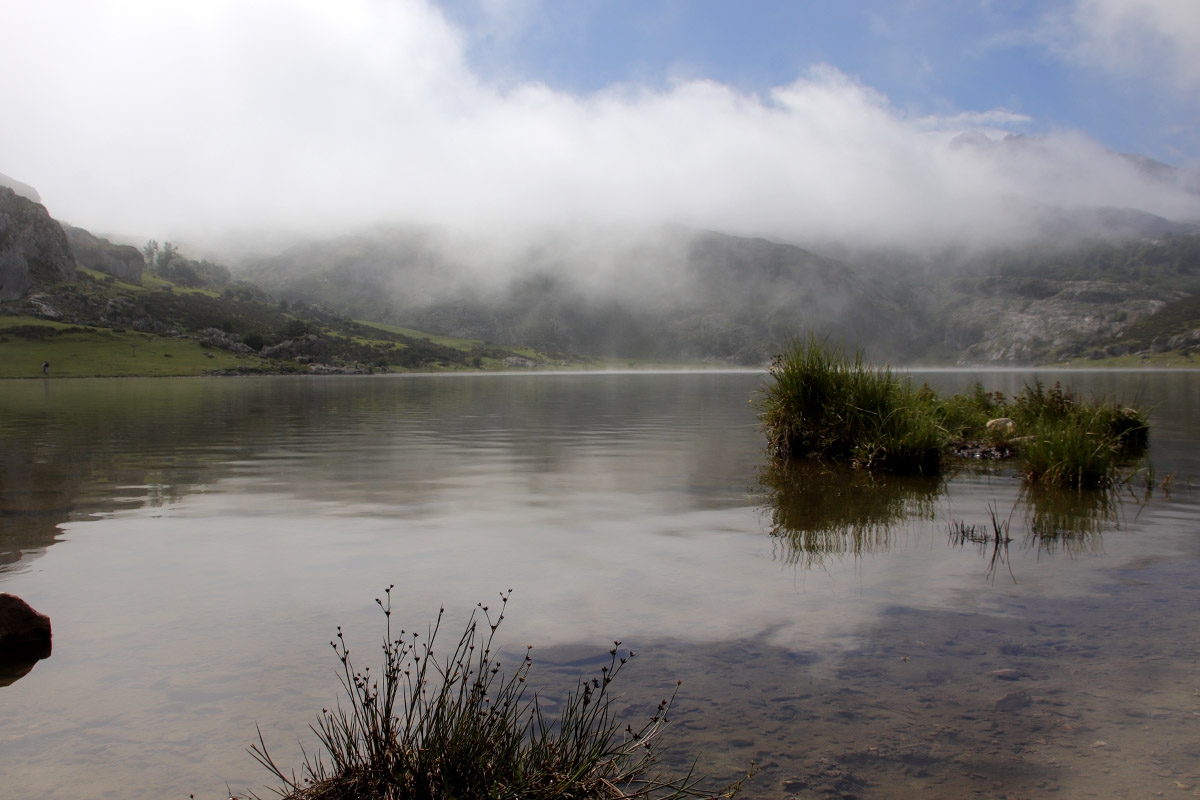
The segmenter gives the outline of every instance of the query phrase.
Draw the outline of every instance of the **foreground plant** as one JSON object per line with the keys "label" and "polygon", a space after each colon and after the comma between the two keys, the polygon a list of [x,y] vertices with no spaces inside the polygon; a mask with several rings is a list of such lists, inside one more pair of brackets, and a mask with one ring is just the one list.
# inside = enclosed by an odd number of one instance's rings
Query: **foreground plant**
{"label": "foreground plant", "polygon": [[348,708],[324,709],[314,728],[325,755],[306,756],[299,774],[285,772],[272,758],[261,735],[249,752],[282,783],[278,795],[295,800],[505,800],[553,798],[727,798],[739,793],[742,781],[717,790],[704,790],[693,772],[672,779],[654,772],[660,761],[658,748],[675,695],[663,700],[644,726],[622,728],[612,714],[609,685],[634,655],[616,643],[598,677],[580,680],[555,720],[544,715],[536,694],[525,695],[532,659],[528,647],[520,665],[506,677],[492,647],[511,592],[503,594],[496,616],[482,603],[475,609],[451,654],[440,659],[434,649],[444,612],[442,608],[423,641],[417,632],[392,634],[390,586],[377,602],[386,619],[382,674],[355,668],[341,629],[331,644],[343,668],[340,677]]}

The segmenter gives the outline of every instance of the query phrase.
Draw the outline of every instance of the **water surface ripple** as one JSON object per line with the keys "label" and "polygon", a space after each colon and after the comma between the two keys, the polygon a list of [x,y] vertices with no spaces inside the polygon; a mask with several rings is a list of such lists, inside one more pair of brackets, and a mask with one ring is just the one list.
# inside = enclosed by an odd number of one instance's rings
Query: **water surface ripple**
{"label": "water surface ripple", "polygon": [[[754,761],[762,767],[747,797],[1095,797],[1192,796],[1200,785],[1200,379],[1194,372],[1040,374],[1107,397],[1137,397],[1153,410],[1153,488],[1064,497],[1024,491],[1009,467],[966,469],[943,481],[903,481],[804,467],[782,482],[769,480],[750,398],[764,376],[752,373],[23,381],[0,385],[0,590],[23,596],[55,622],[54,654],[0,689],[0,794],[7,798],[218,798],[263,787],[267,777],[245,752],[258,724],[282,761],[313,745],[307,726],[338,694],[329,637],[339,624],[365,659],[382,633],[372,599],[391,582],[403,625],[424,627],[444,604],[455,626],[476,602],[515,589],[502,637],[517,653],[534,644],[534,674],[551,698],[618,639],[641,653],[623,678],[622,707],[639,717],[681,678],[671,758],[732,778]],[[975,380],[1011,394],[1033,377],[1029,372],[917,372],[939,390],[958,391]],[[988,539],[989,507],[1009,521],[1009,543]]]}

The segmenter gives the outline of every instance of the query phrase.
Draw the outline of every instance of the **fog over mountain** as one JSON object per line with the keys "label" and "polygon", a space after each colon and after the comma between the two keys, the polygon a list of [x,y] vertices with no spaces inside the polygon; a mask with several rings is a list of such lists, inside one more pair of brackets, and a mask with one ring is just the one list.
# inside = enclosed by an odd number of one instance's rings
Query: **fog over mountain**
{"label": "fog over mountain", "polygon": [[[344,4],[219,0],[185,11],[159,3],[76,3],[20,4],[7,16],[16,31],[0,52],[4,74],[23,76],[0,89],[0,105],[15,124],[0,126],[5,171],[37,187],[54,216],[93,231],[182,241],[200,247],[261,246],[260,253],[293,236],[315,239],[356,231],[376,223],[430,225],[464,233],[497,248],[526,247],[564,231],[681,225],[804,245],[821,239],[905,247],[1007,242],[1031,235],[1045,206],[1134,208],[1182,223],[1200,220],[1200,199],[1191,173],[1112,153],[1082,132],[1050,130],[1009,138],[1038,125],[1028,116],[999,108],[919,114],[894,105],[886,95],[832,66],[818,65],[763,93],[700,77],[644,84],[621,83],[583,94],[483,73],[468,59],[468,35],[428,1],[353,0]],[[1095,14],[1075,26],[1094,38],[1104,35],[1103,19]]]}
{"label": "fog over mountain", "polygon": [[[1200,143],[1187,135],[1200,89],[1200,25],[1193,0],[1069,0],[1046,11],[931,2],[894,10],[880,2],[836,20],[866,32],[841,45],[899,47],[918,95],[848,49],[812,50],[767,82],[740,82],[733,71],[671,63],[580,87],[512,57],[543,20],[569,51],[571,26],[602,10],[525,0],[215,0],[201,5],[122,0],[60,0],[7,7],[0,69],[14,78],[0,83],[0,169],[43,200],[53,217],[124,245],[172,241],[194,258],[223,262],[280,297],[429,330],[568,352],[715,356],[756,363],[785,335],[802,328],[828,330],[897,358],[974,348],[981,360],[1035,359],[1097,341],[1193,291],[1187,238],[1200,224]],[[1096,113],[1138,124],[1133,110],[1152,114],[1154,104],[1175,110],[1176,129],[1153,137],[1151,154],[1118,151]],[[963,105],[946,66],[977,69],[973,82],[1012,87],[1013,104]],[[1058,117],[1028,111],[1044,75],[1064,105],[1088,94],[1092,103]],[[922,19],[931,25],[960,12],[978,25],[962,39],[920,38]],[[912,64],[935,46],[952,55],[937,77]],[[1117,304],[1101,332],[1085,303],[1103,294]],[[1108,296],[1082,284],[1103,270],[1127,288]],[[641,6],[629,6],[615,43],[635,39]],[[1045,286],[1025,283],[1027,265],[1053,272]],[[1095,247],[1119,269],[1077,260]],[[664,7],[655,25],[693,12]],[[716,38],[718,49],[747,45],[733,36]],[[1024,74],[985,71],[992,64],[1022,67]],[[1070,329],[1040,322],[1038,315],[1073,321]],[[690,28],[670,39],[685,55]],[[1016,330],[1026,339],[999,341],[995,332]],[[797,44],[808,18],[792,17]],[[841,63],[877,69],[866,78]],[[741,18],[771,16],[757,6]]]}

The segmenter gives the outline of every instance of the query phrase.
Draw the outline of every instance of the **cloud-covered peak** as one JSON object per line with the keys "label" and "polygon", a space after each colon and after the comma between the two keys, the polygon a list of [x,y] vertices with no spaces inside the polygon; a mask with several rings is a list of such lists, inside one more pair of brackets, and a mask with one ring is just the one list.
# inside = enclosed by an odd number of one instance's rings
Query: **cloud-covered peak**
{"label": "cloud-covered peak", "polygon": [[1028,204],[1132,206],[1174,219],[1200,219],[1196,195],[1146,174],[1079,133],[1050,134],[1013,148],[950,147],[953,137],[978,128],[990,142],[1028,126],[1028,116],[1000,108],[916,114],[894,107],[886,95],[830,66],[819,65],[787,84],[759,94],[703,78],[654,87],[628,83],[581,95],[534,81],[500,85],[468,64],[464,34],[424,0],[353,0],[343,3],[221,0],[201,5],[80,1],[18,5],[10,16],[18,45],[0,50],[0,70],[27,76],[0,86],[0,104],[11,123],[0,127],[3,167],[37,186],[55,215],[94,230],[180,237],[259,227],[327,234],[376,222],[420,222],[496,235],[567,227],[677,224],[786,239],[849,238],[877,243],[1003,238],[1018,233]]}

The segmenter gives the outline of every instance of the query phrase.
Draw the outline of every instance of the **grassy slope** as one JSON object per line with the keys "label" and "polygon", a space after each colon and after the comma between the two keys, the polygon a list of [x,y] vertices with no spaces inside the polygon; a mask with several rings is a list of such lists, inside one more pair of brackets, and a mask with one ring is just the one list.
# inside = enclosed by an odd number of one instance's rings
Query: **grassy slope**
{"label": "grassy slope", "polygon": [[[317,354],[323,363],[387,371],[434,371],[505,367],[505,359],[519,355],[544,366],[550,360],[543,354],[527,348],[499,348],[468,340],[429,336],[421,332],[352,320],[311,305],[278,303],[254,286],[236,282],[222,287],[191,288],[174,285],[147,271],[140,285],[127,284],[93,270],[81,269],[77,283],[56,285],[36,299],[63,314],[61,325],[28,316],[35,308],[20,301],[6,305],[7,316],[0,316],[0,376],[40,375],[41,362],[51,361],[53,375],[186,375],[233,369],[272,372],[308,372],[308,366],[280,358],[268,359],[198,345],[201,332],[216,327],[234,339],[270,345],[315,332],[326,344]],[[147,362],[146,354],[163,360]]]}
{"label": "grassy slope", "polygon": [[[221,328],[237,336],[258,335],[269,345],[295,336],[295,326],[318,335],[329,345],[332,363],[393,372],[418,371],[503,370],[512,366],[505,360],[516,355],[542,367],[587,369],[609,367],[650,366],[597,359],[556,360],[530,347],[494,347],[479,341],[442,336],[371,322],[346,319],[317,309],[266,302],[235,286],[225,289],[177,287],[147,272],[141,285],[127,284],[90,270],[81,269],[79,282],[57,286],[39,299],[64,314],[63,323],[17,313],[20,302],[8,305],[0,319],[0,378],[41,377],[41,363],[51,363],[50,377],[181,376],[220,372],[309,372],[308,366],[291,361],[238,354],[198,343],[198,333],[208,328]],[[142,332],[151,327],[159,333]]]}
{"label": "grassy slope", "polygon": [[452,348],[467,351],[484,344],[482,340],[467,339],[429,334],[412,329],[389,325],[383,323],[365,320],[355,320],[365,326],[400,335],[415,338],[427,338],[433,343]]}
{"label": "grassy slope", "polygon": [[[262,368],[265,360],[257,357],[239,356],[223,350],[203,348],[193,339],[163,337],[131,331],[119,332],[101,328],[82,328],[30,318],[4,317],[0,319],[0,378],[41,377],[41,363],[50,362],[50,377],[153,376],[198,375],[217,370],[235,370],[239,367]],[[16,326],[29,326],[62,332],[44,338],[15,335],[10,330]]]}

